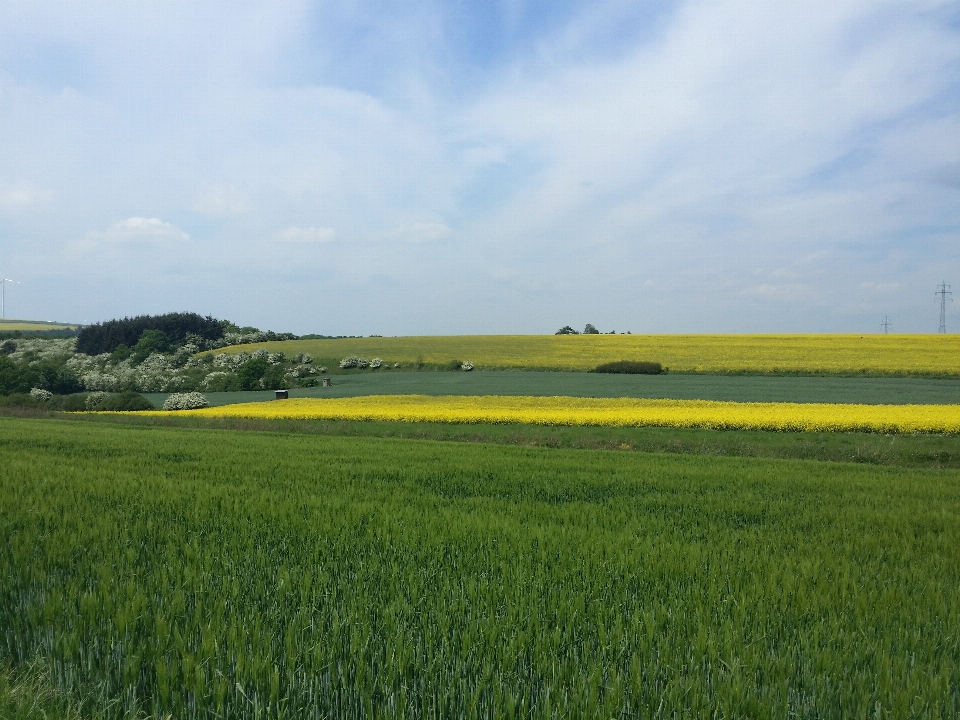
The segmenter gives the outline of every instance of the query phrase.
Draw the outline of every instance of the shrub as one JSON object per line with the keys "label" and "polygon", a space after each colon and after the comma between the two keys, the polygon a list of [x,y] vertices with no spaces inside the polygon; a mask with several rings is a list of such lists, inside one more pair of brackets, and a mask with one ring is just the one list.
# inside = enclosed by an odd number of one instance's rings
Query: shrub
{"label": "shrub", "polygon": [[89,396],[85,394],[73,394],[66,396],[63,400],[63,410],[70,412],[77,412],[92,409],[87,407],[86,403]]}
{"label": "shrub", "polygon": [[374,358],[370,363],[370,368],[373,369],[378,369],[380,368],[382,364],[382,360],[379,358]]}
{"label": "shrub", "polygon": [[170,395],[163,403],[163,410],[181,410],[200,409],[209,405],[208,401],[205,396],[197,392],[189,393],[175,393]]}
{"label": "shrub", "polygon": [[41,407],[41,403],[28,393],[12,393],[10,394],[0,395],[0,407],[4,407],[37,408]]}
{"label": "shrub", "polygon": [[660,374],[664,371],[661,364],[657,362],[635,361],[629,361],[623,360],[619,361],[606,363],[599,365],[590,372],[601,373],[626,374]]}
{"label": "shrub", "polygon": [[263,385],[261,382],[269,366],[268,360],[264,355],[250,360],[242,365],[237,371],[236,375],[241,389],[246,391],[260,389]]}
{"label": "shrub", "polygon": [[43,389],[37,388],[32,388],[29,393],[31,397],[35,400],[39,402],[47,402],[53,397],[53,393]]}
{"label": "shrub", "polygon": [[279,365],[269,365],[259,383],[264,389],[288,389],[291,385],[284,367]]}
{"label": "shrub", "polygon": [[77,375],[61,361],[50,359],[45,359],[33,365],[33,370],[39,374],[39,386],[57,395],[67,395],[83,391],[84,387]]}
{"label": "shrub", "polygon": [[139,393],[131,391],[127,391],[114,395],[110,396],[99,403],[96,409],[99,411],[135,411],[150,410],[154,409],[152,403]]}
{"label": "shrub", "polygon": [[34,368],[16,363],[5,356],[0,356],[0,394],[27,393],[41,381],[39,374]]}
{"label": "shrub", "polygon": [[109,393],[101,391],[96,391],[89,394],[85,397],[84,406],[85,410],[97,410],[102,403],[110,397]]}
{"label": "shrub", "polygon": [[474,368],[473,362],[467,361],[462,364],[460,369],[464,371],[472,371]]}
{"label": "shrub", "polygon": [[221,371],[213,371],[206,376],[200,384],[200,390],[211,392],[235,391],[240,389],[240,384],[238,379],[235,374]]}
{"label": "shrub", "polygon": [[452,371],[456,371],[460,370],[462,366],[462,361],[454,359],[449,361],[444,367],[445,370]]}

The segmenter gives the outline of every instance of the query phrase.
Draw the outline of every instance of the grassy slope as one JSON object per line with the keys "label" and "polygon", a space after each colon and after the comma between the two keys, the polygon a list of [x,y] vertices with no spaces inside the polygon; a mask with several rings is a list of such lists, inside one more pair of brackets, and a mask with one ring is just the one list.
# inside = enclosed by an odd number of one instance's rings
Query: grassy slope
{"label": "grassy slope", "polygon": [[[509,395],[694,399],[752,402],[794,402],[892,404],[960,404],[960,380],[920,378],[798,377],[794,376],[756,377],[721,375],[612,375],[575,372],[525,372],[503,371],[439,372],[357,371],[355,373],[334,376],[332,387],[290,390],[290,397],[346,397],[387,394],[460,395]],[[272,391],[205,394],[212,405],[271,400],[275,395]],[[167,394],[148,394],[152,402],[159,408]]]}
{"label": "grassy slope", "polygon": [[608,716],[676,711],[679,716],[956,717],[960,707],[960,472],[881,469],[839,464],[633,454],[121,426],[1,418],[0,423],[0,549],[0,631],[22,652],[60,658],[55,680],[97,683],[110,697],[141,698],[147,711],[185,715],[191,700],[230,716],[258,705],[270,716],[358,716],[377,706],[386,717],[421,712],[451,717],[503,713],[514,703],[522,715]]}
{"label": "grassy slope", "polygon": [[831,374],[960,375],[960,335],[625,335],[549,336],[460,336],[369,338],[290,341],[225,348],[223,352],[249,351],[261,347],[293,354],[304,351],[331,368],[349,354],[409,365],[421,358],[429,365],[442,365],[453,359],[470,360],[483,369],[515,369],[586,370],[604,362],[624,359],[657,361],[677,372],[788,373]]}

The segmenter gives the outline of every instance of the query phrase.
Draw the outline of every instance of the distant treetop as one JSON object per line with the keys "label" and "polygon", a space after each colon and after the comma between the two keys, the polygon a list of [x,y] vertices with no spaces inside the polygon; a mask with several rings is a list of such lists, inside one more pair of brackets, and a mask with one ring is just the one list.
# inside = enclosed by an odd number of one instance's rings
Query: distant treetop
{"label": "distant treetop", "polygon": [[171,345],[179,345],[184,343],[189,335],[199,337],[205,340],[217,340],[224,335],[225,325],[231,328],[236,327],[228,321],[217,320],[210,316],[204,317],[195,313],[170,313],[156,316],[145,315],[107,321],[83,327],[77,335],[76,351],[89,355],[97,355],[103,353],[112,353],[120,344],[130,348],[137,345],[145,331],[155,331],[163,334]]}

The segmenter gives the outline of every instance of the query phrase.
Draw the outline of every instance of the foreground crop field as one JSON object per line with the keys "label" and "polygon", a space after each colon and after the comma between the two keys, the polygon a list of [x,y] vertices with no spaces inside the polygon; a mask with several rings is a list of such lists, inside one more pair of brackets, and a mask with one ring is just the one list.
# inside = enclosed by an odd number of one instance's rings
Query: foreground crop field
{"label": "foreground crop field", "polygon": [[259,347],[291,354],[305,352],[329,364],[352,354],[410,366],[420,360],[427,365],[442,365],[453,359],[468,360],[485,369],[585,370],[613,360],[658,361],[674,372],[773,374],[780,373],[960,376],[960,335],[577,335],[406,337],[284,341],[226,348],[222,352],[249,352]]}
{"label": "foreground crop field", "polygon": [[856,431],[894,433],[960,433],[960,405],[866,405],[798,403],[747,403],[688,400],[506,396],[459,396],[379,395],[332,399],[298,399],[225,405],[198,410],[166,412],[148,411],[142,415],[191,416],[218,418],[267,418],[467,423],[523,423],[541,425],[633,426],[790,431]]}
{"label": "foreground crop field", "polygon": [[810,462],[748,460],[175,429],[0,417],[0,660],[44,662],[54,681],[87,699],[87,709],[116,717],[137,710],[177,717],[799,717],[803,718],[954,717],[960,706],[960,474]]}

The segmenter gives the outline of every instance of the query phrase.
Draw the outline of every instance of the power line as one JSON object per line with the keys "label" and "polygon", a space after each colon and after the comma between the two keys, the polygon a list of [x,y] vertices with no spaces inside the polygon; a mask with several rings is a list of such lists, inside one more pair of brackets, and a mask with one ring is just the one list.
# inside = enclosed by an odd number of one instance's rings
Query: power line
{"label": "power line", "polygon": [[0,276],[0,318],[5,318],[5,288],[7,283],[14,283],[19,284],[18,281],[13,280]]}
{"label": "power line", "polygon": [[945,320],[946,314],[945,310],[946,306],[947,296],[953,294],[950,290],[950,286],[945,283],[945,281],[942,281],[935,295],[940,296],[940,316],[939,333],[946,333],[946,327]]}
{"label": "power line", "polygon": [[886,316],[881,324],[882,329],[883,327],[884,334],[888,334],[891,327],[891,323],[888,316]]}

